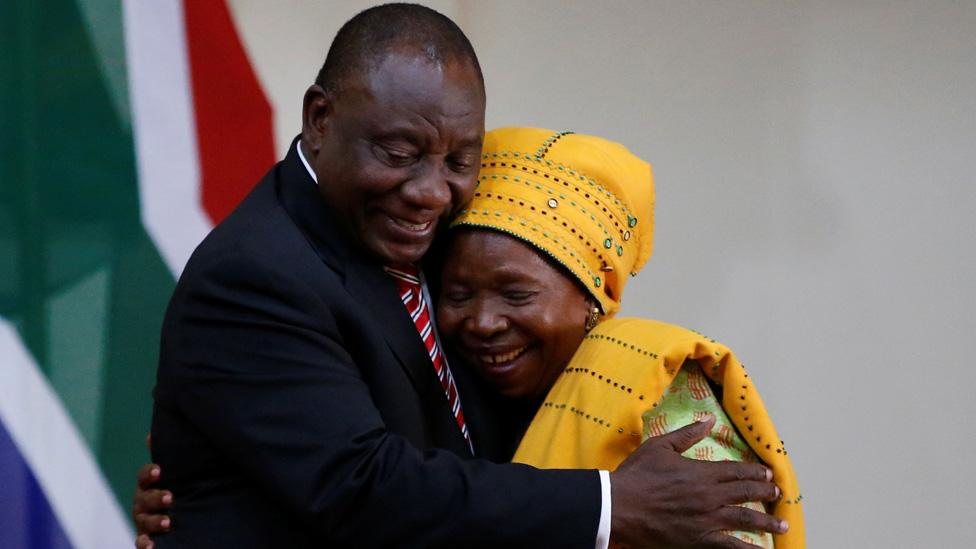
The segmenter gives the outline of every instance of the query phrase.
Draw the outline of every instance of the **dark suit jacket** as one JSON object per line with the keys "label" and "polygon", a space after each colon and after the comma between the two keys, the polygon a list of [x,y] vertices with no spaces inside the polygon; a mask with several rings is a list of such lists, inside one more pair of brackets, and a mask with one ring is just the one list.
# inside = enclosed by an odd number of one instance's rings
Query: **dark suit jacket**
{"label": "dark suit jacket", "polygon": [[[408,547],[547,546],[592,548],[600,509],[600,483],[595,471],[542,471],[518,464],[497,464],[471,457],[455,423],[420,338],[381,265],[353,246],[337,225],[299,159],[293,145],[285,159],[273,168],[234,212],[210,234],[192,255],[172,298],[164,321],[152,427],[153,459],[163,467],[162,486],[174,490],[173,532],[156,538],[157,547],[293,547],[316,546]],[[492,444],[476,392],[459,370],[460,394],[476,445],[490,454]]]}

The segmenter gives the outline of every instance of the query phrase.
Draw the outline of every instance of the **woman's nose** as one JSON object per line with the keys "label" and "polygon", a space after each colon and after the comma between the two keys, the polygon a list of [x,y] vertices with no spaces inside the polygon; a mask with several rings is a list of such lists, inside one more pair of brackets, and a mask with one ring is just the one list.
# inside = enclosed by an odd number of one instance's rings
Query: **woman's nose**
{"label": "woman's nose", "polygon": [[468,328],[471,333],[481,338],[488,338],[504,331],[508,328],[508,322],[506,317],[490,306],[479,306],[469,319]]}

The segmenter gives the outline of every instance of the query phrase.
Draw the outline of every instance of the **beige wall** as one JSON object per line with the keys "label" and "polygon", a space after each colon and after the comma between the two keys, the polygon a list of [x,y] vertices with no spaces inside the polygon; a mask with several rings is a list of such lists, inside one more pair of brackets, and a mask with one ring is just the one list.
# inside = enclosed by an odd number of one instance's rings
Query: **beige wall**
{"label": "beige wall", "polygon": [[[976,242],[976,4],[969,2],[711,2],[521,2],[431,2],[456,20],[469,34],[481,58],[488,83],[488,125],[524,124],[594,133],[618,140],[654,164],[658,191],[656,254],[627,291],[624,312],[685,324],[731,345],[749,366],[795,459],[806,500],[811,548],[963,547],[971,544],[962,532],[976,516],[976,475],[968,464],[976,448],[976,367],[970,364],[976,327]],[[362,3],[234,0],[233,9],[277,113],[277,140],[281,149],[299,129],[301,94],[311,80],[337,27],[361,7]]]}

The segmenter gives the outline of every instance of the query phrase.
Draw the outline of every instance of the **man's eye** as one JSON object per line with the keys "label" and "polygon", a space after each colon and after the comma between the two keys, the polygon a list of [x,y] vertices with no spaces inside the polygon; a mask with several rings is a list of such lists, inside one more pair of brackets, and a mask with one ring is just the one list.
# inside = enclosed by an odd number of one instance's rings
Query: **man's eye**
{"label": "man's eye", "polygon": [[412,164],[416,158],[412,155],[398,152],[389,151],[387,155],[391,164],[395,166],[404,166]]}
{"label": "man's eye", "polygon": [[451,159],[447,161],[449,165],[452,170],[458,173],[465,173],[471,169],[471,163],[466,161],[454,159]]}
{"label": "man's eye", "polygon": [[393,166],[405,166],[413,163],[416,159],[416,155],[410,152],[393,149],[377,145],[378,146],[374,146],[374,154],[381,160]]}

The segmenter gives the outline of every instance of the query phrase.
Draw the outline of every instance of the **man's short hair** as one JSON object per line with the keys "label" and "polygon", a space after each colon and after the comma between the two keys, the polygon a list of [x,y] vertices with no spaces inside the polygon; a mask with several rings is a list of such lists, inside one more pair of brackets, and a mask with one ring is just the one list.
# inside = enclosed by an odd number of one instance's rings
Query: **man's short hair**
{"label": "man's short hair", "polygon": [[377,67],[389,52],[398,47],[414,48],[434,62],[440,64],[447,62],[468,62],[475,68],[482,88],[484,83],[479,62],[472,46],[463,32],[451,19],[432,9],[416,4],[392,3],[369,8],[359,13],[342,26],[333,40],[325,61],[317,76],[315,83],[329,93],[340,92],[346,79],[350,77],[361,77]]}

